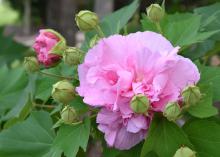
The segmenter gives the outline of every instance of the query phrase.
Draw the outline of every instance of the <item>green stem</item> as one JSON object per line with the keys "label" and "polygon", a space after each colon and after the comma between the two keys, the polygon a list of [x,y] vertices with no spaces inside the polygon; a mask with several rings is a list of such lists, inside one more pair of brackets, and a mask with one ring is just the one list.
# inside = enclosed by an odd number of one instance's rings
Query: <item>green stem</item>
{"label": "green stem", "polygon": [[48,105],[38,104],[34,104],[35,107],[44,108],[52,109],[56,107],[52,105]]}
{"label": "green stem", "polygon": [[160,34],[163,34],[162,29],[159,22],[155,22],[156,27]]}
{"label": "green stem", "polygon": [[100,38],[104,38],[105,36],[100,26],[98,24],[95,28],[95,29],[97,32]]}
{"label": "green stem", "polygon": [[[83,123],[83,121],[77,121],[79,122],[71,123],[71,125],[77,125]],[[98,115],[96,114],[92,115],[89,117],[91,119],[96,117]]]}
{"label": "green stem", "polygon": [[125,25],[123,29],[124,31],[124,35],[128,35],[127,25],[126,26]]}
{"label": "green stem", "polygon": [[57,78],[62,79],[72,80],[75,78],[72,77],[62,76],[54,74],[48,73],[41,71],[39,71],[40,74],[48,76]]}

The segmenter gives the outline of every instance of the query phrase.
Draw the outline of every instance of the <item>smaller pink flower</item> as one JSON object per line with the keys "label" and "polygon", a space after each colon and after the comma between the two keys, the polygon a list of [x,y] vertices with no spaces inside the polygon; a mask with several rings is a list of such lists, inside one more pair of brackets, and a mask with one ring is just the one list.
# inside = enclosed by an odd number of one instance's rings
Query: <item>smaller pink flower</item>
{"label": "smaller pink flower", "polygon": [[40,33],[37,37],[33,46],[34,49],[37,55],[38,61],[46,67],[50,67],[55,65],[59,62],[62,57],[63,56],[59,56],[61,55],[51,53],[52,48],[60,41],[60,38],[50,31],[48,31],[44,29],[43,29],[39,31],[41,32]]}

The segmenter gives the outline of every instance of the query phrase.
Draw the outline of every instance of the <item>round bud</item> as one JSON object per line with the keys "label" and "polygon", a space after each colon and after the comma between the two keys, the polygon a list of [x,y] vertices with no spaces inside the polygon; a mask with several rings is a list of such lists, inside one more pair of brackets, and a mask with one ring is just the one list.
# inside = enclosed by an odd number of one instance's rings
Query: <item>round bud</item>
{"label": "round bud", "polygon": [[147,14],[149,18],[152,22],[160,22],[160,21],[164,16],[165,12],[163,8],[158,4],[151,4],[146,10]]}
{"label": "round bud", "polygon": [[77,25],[81,31],[90,31],[94,29],[96,26],[97,28],[98,22],[99,24],[99,19],[96,13],[92,12],[88,10],[84,10],[80,11],[75,17],[75,20]]}
{"label": "round bud", "polygon": [[182,91],[182,93],[183,101],[187,108],[188,107],[192,105],[196,105],[194,104],[198,103],[202,96],[201,92],[200,91],[199,87],[192,85],[187,87]]}
{"label": "round bud", "polygon": [[100,39],[101,38],[97,35],[96,35],[94,36],[93,36],[89,43],[89,45],[91,48],[97,44]]}
{"label": "round bud", "polygon": [[175,154],[174,157],[196,157],[196,152],[192,151],[190,148],[186,147],[182,147],[178,149]]}
{"label": "round bud", "polygon": [[60,81],[53,85],[52,94],[53,99],[59,102],[64,104],[68,104],[71,100],[72,101],[75,95],[74,90],[74,88],[72,84],[66,80],[61,80],[63,81]]}
{"label": "round bud", "polygon": [[147,112],[150,106],[150,103],[148,97],[143,94],[139,94],[134,96],[133,97],[130,103],[131,110],[132,109],[135,113],[142,114]]}
{"label": "round bud", "polygon": [[39,70],[40,68],[38,61],[35,57],[25,57],[24,60],[24,69],[25,67],[26,71],[31,72],[35,72]]}
{"label": "round bud", "polygon": [[164,112],[163,110],[163,114],[169,121],[173,121],[177,120],[181,113],[181,109],[178,103],[176,102],[169,102],[165,107]]}
{"label": "round bud", "polygon": [[75,47],[70,47],[66,49],[63,56],[64,60],[64,61],[66,64],[71,66],[72,65],[77,65],[79,64],[83,54],[81,50]]}
{"label": "round bud", "polygon": [[77,116],[76,112],[74,108],[69,106],[65,106],[63,110],[61,112],[61,118],[64,123],[70,124],[76,121],[77,120]]}

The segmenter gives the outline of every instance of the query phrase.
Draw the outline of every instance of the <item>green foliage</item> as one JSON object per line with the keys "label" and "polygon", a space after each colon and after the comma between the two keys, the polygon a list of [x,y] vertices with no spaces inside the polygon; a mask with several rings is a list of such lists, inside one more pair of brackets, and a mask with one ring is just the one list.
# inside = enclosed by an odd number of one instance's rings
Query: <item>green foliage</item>
{"label": "green foliage", "polygon": [[220,68],[216,67],[212,67],[208,66],[199,65],[199,69],[200,69],[201,76],[199,84],[203,85],[207,84],[211,84],[213,88],[213,100],[215,101],[219,101],[220,99]]}
{"label": "green foliage", "polygon": [[[120,33],[118,32],[126,25],[129,20],[133,15],[137,9],[139,5],[139,4],[138,0],[134,0],[131,4],[125,7],[120,9],[109,15],[104,18],[103,19],[100,24],[101,27],[103,31],[106,36],[112,35],[116,33]],[[95,32],[90,32],[86,33],[86,38],[84,43],[82,47],[83,50],[86,51],[89,49],[89,43],[92,38],[95,34]]]}
{"label": "green foliage", "polygon": [[[197,14],[202,15],[202,19],[201,21],[204,29],[209,31],[212,30],[218,30],[220,25],[220,12],[219,7],[220,9],[220,3],[217,3],[212,5],[199,8],[197,8],[193,11]],[[220,32],[218,33],[214,35],[213,35],[212,39],[216,40],[220,40]]]}
{"label": "green foliage", "polygon": [[86,150],[90,132],[90,121],[89,119],[85,119],[85,121],[83,121],[83,123],[73,126],[69,125],[62,125],[59,130],[53,144],[52,150],[55,154],[60,152],[64,152],[65,156],[68,157],[72,157],[76,156],[80,146],[85,152]]}
{"label": "green foliage", "polygon": [[190,140],[195,147],[195,151],[199,154],[199,157],[219,157],[220,151],[220,125],[214,121],[213,120],[205,119],[200,120],[196,119],[185,124],[183,128],[185,132],[188,136]]}
{"label": "green foliage", "polygon": [[159,157],[170,157],[174,155],[177,149],[183,145],[190,147],[193,147],[186,135],[177,125],[172,122],[169,122],[166,118],[157,116],[155,116],[151,124],[150,128],[148,132],[147,139],[146,139],[142,149],[141,156],[142,157],[143,157],[152,151],[154,151],[158,156]]}
{"label": "green foliage", "polygon": [[13,37],[6,37],[4,36],[1,28],[0,29],[0,66],[4,65],[6,63],[14,61],[16,59],[23,59],[24,56],[28,49],[29,48],[25,46],[16,42],[11,38]]}
{"label": "green foliage", "polygon": [[[164,19],[161,22],[162,31],[164,36],[171,41],[171,42],[174,46],[178,46],[185,47],[190,45],[196,43],[203,41],[207,39],[213,35],[219,32],[219,29],[214,30],[210,31],[206,31],[202,30],[201,19],[201,15],[194,14],[188,13],[175,13],[177,14],[170,15],[166,15]],[[154,31],[158,32],[158,31],[155,25],[150,21],[146,15],[143,15],[143,18],[141,22],[142,24],[143,30],[147,30]]]}
{"label": "green foliage", "polygon": [[54,131],[50,128],[52,128],[52,121],[48,113],[43,111],[39,111],[37,112],[32,112],[32,113],[28,119],[23,122],[17,124],[8,129],[1,132],[0,137],[0,156],[5,157],[40,157],[49,151],[53,141],[54,135]]}
{"label": "green foliage", "polygon": [[196,104],[192,106],[188,109],[188,112],[193,116],[200,118],[205,118],[217,115],[218,114],[218,110],[213,106],[213,99],[212,94],[213,96],[212,87],[211,85],[206,85],[204,86],[200,86],[200,89],[202,93],[202,97],[200,101]]}
{"label": "green foliage", "polygon": [[[10,112],[12,112],[16,114],[14,115],[19,114],[19,112],[20,108],[25,104],[28,98],[27,92],[24,92],[28,90],[28,78],[23,69],[21,68],[17,68],[9,70],[7,66],[2,66],[0,69],[0,85],[1,89],[0,96],[0,110],[2,110],[5,112],[6,110],[13,109],[8,113],[7,112],[7,116],[2,119],[7,119],[11,117],[10,114]],[[16,105],[17,107],[17,108],[15,107]]]}

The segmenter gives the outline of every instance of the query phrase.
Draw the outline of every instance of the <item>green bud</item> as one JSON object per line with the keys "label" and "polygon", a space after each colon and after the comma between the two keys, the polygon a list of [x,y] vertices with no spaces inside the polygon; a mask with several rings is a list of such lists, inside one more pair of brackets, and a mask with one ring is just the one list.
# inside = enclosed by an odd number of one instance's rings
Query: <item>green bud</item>
{"label": "green bud", "polygon": [[161,21],[161,20],[164,16],[165,12],[163,8],[158,4],[151,4],[146,10],[148,16],[151,21],[156,23]]}
{"label": "green bud", "polygon": [[91,48],[97,44],[97,43],[100,39],[101,38],[97,35],[93,36],[89,43],[89,45]]}
{"label": "green bud", "polygon": [[199,102],[200,98],[201,100],[202,95],[200,91],[199,87],[192,85],[193,86],[189,86],[185,88],[182,92],[183,101],[187,108],[188,107],[192,105],[194,105]]}
{"label": "green bud", "polygon": [[64,123],[69,124],[70,124],[76,121],[77,120],[77,116],[76,112],[74,108],[69,106],[65,106],[63,110],[61,112],[61,118]]}
{"label": "green bud", "polygon": [[148,97],[143,94],[139,94],[134,96],[133,97],[130,104],[131,109],[136,113],[141,114],[142,114],[147,112],[150,106],[150,103]]}
{"label": "green bud", "polygon": [[173,121],[177,120],[181,113],[181,109],[178,103],[176,102],[169,102],[166,106],[163,112],[163,114],[169,121]]}
{"label": "green bud", "polygon": [[79,64],[81,59],[83,55],[83,52],[79,49],[75,47],[70,47],[66,49],[63,56],[64,60],[64,61],[66,64],[71,66],[72,65],[77,65]]}
{"label": "green bud", "polygon": [[75,96],[74,88],[72,84],[66,80],[61,80],[63,81],[60,81],[53,85],[52,95],[53,99],[59,102],[64,104],[68,104],[71,100],[72,101]]}
{"label": "green bud", "polygon": [[38,60],[34,57],[25,57],[24,60],[24,69],[25,67],[26,71],[31,72],[35,72],[39,70],[40,68]]}
{"label": "green bud", "polygon": [[96,13],[92,12],[88,10],[84,10],[80,11],[75,17],[75,20],[77,25],[81,31],[90,31],[97,27],[99,23],[99,19]]}
{"label": "green bud", "polygon": [[182,147],[178,149],[175,154],[174,157],[196,157],[196,152],[192,151],[190,148],[186,147]]}
{"label": "green bud", "polygon": [[56,54],[58,55],[62,55],[67,46],[66,45],[66,41],[64,37],[59,33],[56,31],[52,29],[45,29],[46,32],[49,32],[55,35],[59,40],[56,44],[57,45],[54,45],[52,49],[51,48],[50,53]]}

